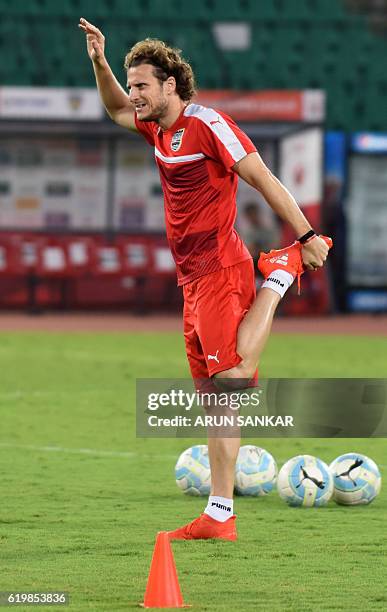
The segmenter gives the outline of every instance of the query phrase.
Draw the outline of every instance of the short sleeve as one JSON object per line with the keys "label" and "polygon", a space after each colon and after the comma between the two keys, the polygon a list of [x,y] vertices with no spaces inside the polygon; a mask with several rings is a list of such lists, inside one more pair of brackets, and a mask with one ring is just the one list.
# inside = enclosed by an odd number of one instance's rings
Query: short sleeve
{"label": "short sleeve", "polygon": [[155,142],[154,137],[154,129],[155,123],[151,122],[139,121],[136,112],[134,115],[136,128],[138,132],[142,134],[150,145],[154,146]]}
{"label": "short sleeve", "polygon": [[207,156],[223,164],[223,165],[228,172],[239,161],[251,152],[256,152],[256,148],[250,139],[236,124],[232,119],[223,113],[209,109],[205,109],[210,111],[199,116],[198,133],[201,145],[202,152]]}

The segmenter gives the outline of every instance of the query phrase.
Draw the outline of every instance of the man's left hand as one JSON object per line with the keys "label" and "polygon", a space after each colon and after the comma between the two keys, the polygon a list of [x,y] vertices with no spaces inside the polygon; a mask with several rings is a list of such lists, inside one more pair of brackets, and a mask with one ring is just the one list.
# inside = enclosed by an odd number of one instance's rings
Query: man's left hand
{"label": "man's left hand", "polygon": [[[303,262],[306,269],[309,270],[314,271],[323,266],[327,258],[328,252],[331,245],[332,247],[332,242],[330,238],[325,238],[316,235],[303,246],[301,253]],[[326,240],[329,241],[329,246],[326,241]]]}

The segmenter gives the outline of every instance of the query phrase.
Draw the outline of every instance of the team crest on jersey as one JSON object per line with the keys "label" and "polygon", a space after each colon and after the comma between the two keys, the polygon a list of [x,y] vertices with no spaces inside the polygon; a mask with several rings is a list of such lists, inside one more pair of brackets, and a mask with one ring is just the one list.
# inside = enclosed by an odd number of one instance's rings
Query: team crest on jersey
{"label": "team crest on jersey", "polygon": [[173,135],[171,141],[171,150],[175,152],[179,150],[181,145],[185,128],[184,128],[177,130]]}

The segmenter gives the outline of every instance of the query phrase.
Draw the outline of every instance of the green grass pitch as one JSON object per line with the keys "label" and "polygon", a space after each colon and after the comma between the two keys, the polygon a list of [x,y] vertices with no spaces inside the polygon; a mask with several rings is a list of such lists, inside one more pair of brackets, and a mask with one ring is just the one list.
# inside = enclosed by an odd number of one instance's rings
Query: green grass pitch
{"label": "green grass pitch", "polygon": [[[64,590],[71,594],[70,610],[123,610],[136,607],[143,597],[156,531],[177,527],[202,512],[205,500],[185,497],[177,489],[172,472],[178,453],[199,440],[135,439],[134,387],[135,377],[188,377],[182,338],[177,334],[0,334],[0,453],[1,463],[0,550],[1,562],[0,591],[37,591]],[[331,503],[326,509],[290,509],[273,493],[265,499],[237,499],[239,542],[179,542],[172,544],[184,598],[196,610],[246,610],[279,611],[387,610],[387,543],[386,539],[387,487],[370,507],[344,508]],[[280,377],[385,377],[385,339],[372,337],[296,336],[272,336],[264,356],[260,375]],[[274,455],[280,465],[291,456],[301,453],[315,454],[328,462],[343,452],[353,450],[371,455],[386,476],[387,454],[386,440],[310,439],[264,440],[260,443]]]}

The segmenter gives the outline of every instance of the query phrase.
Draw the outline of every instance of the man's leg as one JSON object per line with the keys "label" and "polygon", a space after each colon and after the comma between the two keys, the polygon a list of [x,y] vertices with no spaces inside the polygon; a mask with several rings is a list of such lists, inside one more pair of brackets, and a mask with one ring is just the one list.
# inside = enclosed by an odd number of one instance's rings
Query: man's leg
{"label": "man's leg", "polygon": [[[282,297],[270,288],[261,288],[256,298],[251,307],[240,324],[237,335],[237,353],[242,359],[241,363],[228,370],[219,373],[215,375],[215,382],[219,388],[230,389],[228,390],[246,388],[248,382],[253,376],[258,366],[261,355],[269,337],[275,312],[278,305]],[[232,381],[236,381],[234,385]]]}
{"label": "man's leg", "polygon": [[226,407],[213,407],[215,408],[208,407],[206,413],[212,416],[232,418],[234,420],[232,425],[227,424],[223,426],[208,427],[208,449],[211,471],[211,492],[205,512],[210,516],[216,520],[225,521],[233,515],[233,501],[235,470],[235,466],[240,446],[240,441],[241,437],[240,428],[234,421],[239,412]]}
{"label": "man's leg", "polygon": [[257,367],[261,355],[270,333],[275,312],[278,305],[287,290],[292,284],[297,275],[302,274],[303,268],[300,248],[295,244],[275,252],[279,255],[271,256],[267,253],[260,262],[260,269],[264,275],[265,280],[254,301],[238,327],[236,351],[242,360],[239,364],[227,370],[215,374],[215,381],[218,387],[226,389],[239,389],[246,386],[246,382],[252,378]]}
{"label": "man's leg", "polygon": [[[250,261],[243,263],[222,271],[216,275],[209,275],[196,284],[192,296],[189,288],[185,288],[185,334],[187,354],[194,380],[200,378],[203,372],[207,372],[207,382],[220,382],[220,388],[229,391],[247,387],[250,379],[254,376],[258,360],[269,335],[274,314],[281,297],[276,286],[279,282],[282,295],[295,278],[287,272],[273,276],[274,290],[266,286],[261,289],[257,298],[255,298],[254,270]],[[233,493],[236,462],[240,445],[240,433],[237,427],[227,426],[222,429],[215,427],[209,430],[208,446],[211,470],[211,494],[203,514],[191,523],[170,533],[171,539],[221,538],[236,540],[235,519],[233,512]],[[228,415],[237,413],[224,407],[207,406],[206,413],[212,415]],[[242,362],[238,365],[233,365],[241,358]]]}
{"label": "man's leg", "polygon": [[[218,373],[215,376],[217,386],[226,389],[234,389],[243,388],[245,382],[252,378],[258,365],[261,354],[269,336],[271,329],[274,314],[279,302],[293,282],[298,276],[298,284],[305,269],[303,263],[301,252],[302,248],[298,241],[287,247],[267,253],[261,253],[258,266],[265,280],[255,300],[239,325],[237,336],[237,353],[243,359],[238,365]],[[330,238],[322,236],[329,248],[333,245]]]}
{"label": "man's leg", "polygon": [[[238,357],[235,352],[235,341],[239,323],[255,296],[254,279],[254,272],[250,262],[244,262],[235,273],[240,275],[246,285],[246,290],[237,294],[243,296],[244,303],[239,306],[239,313],[236,309],[232,270],[224,270],[218,275],[210,275],[203,277],[192,293],[187,286],[184,292],[185,301],[184,312],[186,350],[193,378],[203,393],[217,393],[211,378],[210,366],[217,367],[238,362]],[[235,516],[233,512],[233,497],[235,470],[235,465],[240,445],[240,430],[238,426],[208,427],[208,448],[211,471],[211,491],[207,505],[202,515],[187,525],[170,533],[170,539],[197,539],[216,538],[236,541]],[[215,416],[237,416],[237,412],[222,406],[217,406],[213,404],[206,407],[206,415]]]}
{"label": "man's leg", "polygon": [[[258,295],[238,328],[237,341],[237,353],[242,358],[243,368],[240,372],[240,379],[246,378],[245,373],[247,368],[251,378],[257,367],[260,356],[269,336],[274,315],[281,298],[279,294],[266,287],[259,291]],[[211,496],[233,499],[235,471],[235,466],[240,446],[240,432],[239,428],[229,432],[232,437],[217,437],[209,431],[208,448],[211,470]],[[222,378],[223,373],[217,375]]]}
{"label": "man's leg", "polygon": [[[269,288],[262,288],[239,326],[237,336],[237,353],[242,359],[242,368],[235,366],[232,370],[237,371],[240,379],[251,378],[256,370],[261,354],[270,334],[273,318],[281,297],[278,293]],[[211,495],[227,498],[233,498],[235,466],[240,446],[240,429],[230,432],[231,437],[221,438],[209,435],[208,447],[211,469]],[[224,373],[220,372],[215,378],[222,378]],[[250,375],[246,377],[246,370]]]}
{"label": "man's leg", "polygon": [[[233,499],[235,464],[237,459],[240,443],[240,428],[236,425],[214,426],[208,428],[208,448],[211,472],[211,490],[206,507],[200,517],[178,529],[169,533],[170,539],[222,539],[233,541],[237,539],[235,523],[236,518],[233,512]],[[207,406],[205,415],[216,416],[236,416],[237,412],[223,407]]]}
{"label": "man's leg", "polygon": [[258,365],[259,359],[270,334],[274,315],[277,307],[281,299],[280,295],[271,289],[267,288],[261,288],[254,302],[238,328],[237,341],[237,351],[248,370],[254,372]]}
{"label": "man's leg", "polygon": [[219,496],[230,499],[233,499],[234,483],[234,476],[235,464],[237,459],[240,446],[240,437],[226,438],[210,437],[208,439],[208,448],[211,470],[211,496]]}

